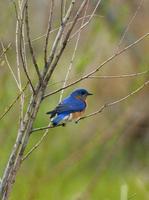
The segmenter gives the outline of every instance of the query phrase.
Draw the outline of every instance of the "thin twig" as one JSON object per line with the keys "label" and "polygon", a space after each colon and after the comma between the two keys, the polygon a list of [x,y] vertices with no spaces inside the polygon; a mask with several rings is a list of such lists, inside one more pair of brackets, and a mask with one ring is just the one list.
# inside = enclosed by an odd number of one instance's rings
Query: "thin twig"
{"label": "thin twig", "polygon": [[104,65],[108,63],[115,58],[123,53],[137,44],[143,40],[147,37],[149,36],[149,33],[146,33],[134,42],[124,48],[118,52],[114,54],[110,57],[107,59],[92,71],[85,75],[73,82],[69,84],[64,87],[62,87],[48,94],[47,94],[42,98],[47,98],[47,97],[57,93],[64,89],[66,89],[86,79],[94,74],[100,70],[98,69],[101,69]]}
{"label": "thin twig", "polygon": [[66,12],[66,8],[67,0],[64,0],[63,7],[63,16],[64,16]]}
{"label": "thin twig", "polygon": [[21,91],[21,80],[20,69],[19,65],[20,67],[19,53],[19,46],[18,42],[19,36],[19,18],[17,9],[16,4],[17,3],[13,2],[15,7],[16,13],[17,22],[16,23],[16,42],[15,40],[16,46],[16,59],[17,71],[18,77],[20,88]]}
{"label": "thin twig", "polygon": [[118,44],[116,52],[117,51],[118,51],[120,47],[120,46],[122,43],[129,29],[131,24],[132,24],[138,13],[142,5],[144,0],[143,0],[141,1],[140,1],[138,6],[135,12],[131,18],[130,19],[124,31],[120,40]]}
{"label": "thin twig", "polygon": [[[26,45],[25,40],[25,27],[23,22],[22,33],[22,38],[23,44],[22,51],[24,58],[24,60],[27,72],[29,73],[28,70],[27,60],[26,53],[26,47],[25,43]],[[22,5],[24,4],[22,3],[26,4],[27,2],[29,0],[26,0],[27,1],[24,3],[24,2],[25,0],[21,0],[23,1],[21,2],[20,3],[20,11],[22,14],[22,16],[24,12],[22,11],[25,9],[25,5]],[[22,17],[23,19],[23,16]]]}
{"label": "thin twig", "polygon": [[33,48],[30,37],[30,30],[28,18],[28,0],[25,5],[25,19],[26,25],[27,37],[29,46],[30,52],[32,59],[34,65],[39,79],[41,83],[42,81],[42,80],[38,65],[37,64]]}
{"label": "thin twig", "polygon": [[60,4],[61,10],[61,16],[60,14],[61,20],[61,25],[63,22],[64,10],[64,0],[61,0],[61,6]]}
{"label": "thin twig", "polygon": [[[101,75],[97,76],[99,75],[95,76],[89,76],[88,79],[90,79],[95,78],[96,80],[96,78],[99,79],[113,79],[117,78],[115,79],[120,78],[131,78],[141,76],[149,73],[149,70],[145,70],[147,71],[133,73],[131,74],[114,75]],[[57,81],[53,83],[49,84],[49,86],[52,86],[58,84],[63,83],[66,81],[64,80],[59,80],[61,81]],[[78,77],[76,76],[73,77],[67,79],[70,80],[68,81],[73,80],[71,79]]]}
{"label": "thin twig", "polygon": [[[63,25],[64,13],[63,12],[64,0],[61,0],[61,11],[60,15],[61,25]],[[63,42],[64,36],[64,30],[63,32],[60,39],[59,46],[60,47],[61,47]],[[66,24],[67,26],[67,23]]]}
{"label": "thin twig", "polygon": [[[22,10],[20,22],[19,27],[20,31],[20,35],[19,48],[20,56],[24,72],[28,81],[33,92],[35,95],[35,89],[34,88],[31,80],[27,70],[26,65],[23,54],[22,45],[22,41],[23,37],[22,32],[23,24],[24,16],[24,12],[25,10],[23,6]],[[27,0],[26,0],[25,5],[27,2]]]}
{"label": "thin twig", "polygon": [[139,76],[146,74],[148,74],[149,72],[149,70],[147,70],[145,71],[131,74],[117,75],[113,75],[103,76],[105,75],[97,76],[91,76],[87,77],[90,78],[93,79],[91,78],[99,79],[97,78],[102,79],[108,79],[123,78],[129,78]]}
{"label": "thin twig", "polygon": [[[19,17],[17,8],[16,3],[17,2],[13,2],[15,8],[16,16],[16,41],[15,40],[16,48],[16,61],[17,69],[18,79],[20,87],[20,92],[22,92],[20,103],[20,118],[19,120],[21,124],[22,122],[23,117],[24,103],[24,93],[22,91],[22,83],[21,79],[20,66],[19,50],[19,43],[18,45],[19,37],[19,28],[20,18],[22,17]],[[22,12],[22,6],[20,1],[18,2],[19,4],[19,6],[20,16]]]}
{"label": "thin twig", "polygon": [[[9,62],[7,56],[5,52],[4,57],[5,55],[5,60],[12,75],[17,85],[18,89],[20,89],[20,87],[17,79],[15,75]],[[1,40],[1,45],[4,52],[6,50],[4,46],[2,41]]]}
{"label": "thin twig", "polygon": [[60,124],[56,126],[52,126],[50,125],[38,128],[34,128],[31,133],[43,130],[56,128],[61,126],[65,127],[61,124]]}
{"label": "thin twig", "polygon": [[16,16],[16,20],[19,21],[19,16],[17,6],[15,1],[13,0],[12,0],[12,4],[13,3]]}
{"label": "thin twig", "polygon": [[5,116],[11,109],[16,103],[18,101],[22,94],[26,89],[28,85],[28,81],[27,83],[20,93],[18,95],[14,100],[8,107],[8,108],[5,109],[4,113],[0,116],[0,120],[2,120]]}
{"label": "thin twig", "polygon": [[147,81],[135,90],[130,93],[122,98],[120,98],[120,99],[113,102],[112,102],[105,104],[102,106],[96,111],[90,114],[80,118],[78,121],[79,121],[86,118],[91,117],[100,113],[104,110],[104,109],[119,103],[123,101],[124,101],[130,97],[134,95],[140,91],[146,86],[149,84],[149,80]]}
{"label": "thin twig", "polygon": [[11,47],[11,43],[10,42],[6,48],[4,48],[4,49],[0,56],[0,58],[4,56],[2,55],[6,55],[5,54],[9,49]]}
{"label": "thin twig", "polygon": [[48,131],[46,131],[42,136],[40,139],[30,150],[22,159],[22,162],[28,158],[32,152],[38,148],[38,147],[42,142],[47,135]]}
{"label": "thin twig", "polygon": [[44,54],[45,66],[47,63],[47,50],[48,46],[49,36],[51,31],[52,23],[53,16],[54,6],[54,0],[51,0],[50,14],[49,19],[47,31],[46,35],[45,44],[44,50]]}
{"label": "thin twig", "polygon": [[[43,135],[40,139],[30,150],[22,159],[22,161],[23,161],[29,157],[32,152],[38,148],[38,147],[42,142],[47,135],[48,133],[48,129],[46,129],[45,133]],[[49,128],[50,126],[51,121],[48,126]],[[45,130],[44,128],[43,130]]]}

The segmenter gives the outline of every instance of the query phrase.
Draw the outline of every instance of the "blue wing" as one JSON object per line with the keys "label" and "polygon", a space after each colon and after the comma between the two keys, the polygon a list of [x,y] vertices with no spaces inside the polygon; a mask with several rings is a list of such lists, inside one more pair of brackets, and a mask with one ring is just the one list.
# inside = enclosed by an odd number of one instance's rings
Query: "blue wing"
{"label": "blue wing", "polygon": [[53,110],[46,113],[49,114],[51,114],[51,117],[53,117],[57,114],[66,113],[70,114],[68,113],[78,112],[84,110],[86,106],[86,103],[83,101],[70,96],[66,98]]}

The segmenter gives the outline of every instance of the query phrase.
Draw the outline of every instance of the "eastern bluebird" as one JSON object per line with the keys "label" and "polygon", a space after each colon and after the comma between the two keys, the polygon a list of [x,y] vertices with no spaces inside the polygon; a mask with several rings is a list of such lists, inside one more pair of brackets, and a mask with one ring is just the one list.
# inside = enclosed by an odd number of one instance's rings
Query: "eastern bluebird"
{"label": "eastern bluebird", "polygon": [[66,123],[64,122],[73,120],[77,121],[82,115],[85,111],[87,105],[86,103],[86,99],[88,95],[93,95],[86,90],[84,89],[76,89],[67,97],[60,102],[56,108],[51,111],[50,111],[45,114],[50,114],[51,121],[53,126],[56,126],[60,124],[66,125],[64,124]]}

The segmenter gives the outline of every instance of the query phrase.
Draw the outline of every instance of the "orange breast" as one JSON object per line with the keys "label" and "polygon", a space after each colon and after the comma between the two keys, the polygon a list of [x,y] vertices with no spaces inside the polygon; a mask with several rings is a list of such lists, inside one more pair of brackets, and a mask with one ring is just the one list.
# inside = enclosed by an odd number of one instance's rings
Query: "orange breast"
{"label": "orange breast", "polygon": [[77,120],[84,114],[85,110],[84,111],[72,113],[72,120]]}

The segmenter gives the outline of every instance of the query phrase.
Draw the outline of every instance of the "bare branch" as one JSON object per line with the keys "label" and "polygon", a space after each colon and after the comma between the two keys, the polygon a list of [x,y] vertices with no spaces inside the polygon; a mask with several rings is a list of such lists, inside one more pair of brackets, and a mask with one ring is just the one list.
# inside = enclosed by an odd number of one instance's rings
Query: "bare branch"
{"label": "bare branch", "polygon": [[55,127],[50,125],[38,128],[34,128],[32,131],[32,133],[35,132],[43,130],[56,128],[61,126],[65,127],[64,126],[63,124],[60,124],[56,126]]}
{"label": "bare branch", "polygon": [[69,84],[64,87],[62,87],[50,93],[45,95],[43,98],[47,98],[47,97],[57,93],[64,89],[66,89],[86,79],[92,75],[99,71],[99,69],[101,69],[104,65],[108,63],[119,55],[120,55],[137,44],[143,40],[147,37],[149,36],[149,33],[147,33],[145,34],[134,42],[124,48],[118,52],[114,54],[110,57],[107,59],[92,71],[91,72],[87,74],[75,81]]}
{"label": "bare branch", "polygon": [[[22,27],[22,40],[23,42],[22,51],[24,58],[24,60],[27,72],[29,73],[28,68],[27,61],[26,52],[25,37],[25,26],[23,22]],[[25,0],[23,0],[21,1],[20,2],[20,7],[19,5],[20,9],[21,15],[24,15],[24,11],[23,10],[25,9],[23,4],[24,2],[26,3],[28,0],[26,0],[27,1],[25,2]],[[23,19],[23,16],[20,17]]]}
{"label": "bare branch", "polygon": [[[19,28],[20,18],[22,17],[19,17],[17,7],[15,2],[13,2],[15,8],[16,16],[16,42],[15,40],[16,48],[16,61],[17,69],[18,79],[20,87],[20,91],[22,92],[20,103],[20,120],[19,120],[21,124],[23,117],[24,101],[24,93],[22,91],[22,83],[21,78],[20,65],[19,50],[19,43],[18,45],[19,37]],[[22,12],[21,7],[22,9],[21,3],[19,0],[18,4],[19,2],[19,10],[21,14]],[[24,24],[23,26],[23,31],[24,29]],[[23,34],[22,34],[23,36],[25,35]],[[27,64],[26,67],[27,69]],[[24,31],[23,32],[24,34]]]}
{"label": "bare branch", "polygon": [[25,7],[25,19],[26,25],[27,37],[29,45],[30,52],[32,59],[34,65],[39,79],[42,83],[42,80],[38,65],[37,64],[36,59],[34,53],[34,52],[31,41],[30,36],[30,29],[28,19],[28,2],[26,2]]}
{"label": "bare branch", "polygon": [[[16,59],[17,69],[18,77],[20,88],[21,91],[21,81],[20,68],[19,53],[19,46],[18,42],[19,38],[19,19],[17,15],[16,29]],[[17,5],[15,3],[14,1],[14,5]]]}
{"label": "bare branch", "polygon": [[[24,13],[24,9],[22,9],[21,17],[19,26],[20,30],[20,34],[19,49],[20,55],[22,63],[23,69],[27,79],[28,79],[28,81],[33,92],[34,94],[35,92],[35,91],[31,80],[27,70],[25,60],[23,55],[22,44],[23,36],[22,32],[23,24]],[[27,0],[26,1],[27,3]]]}
{"label": "bare branch", "polygon": [[51,0],[50,14],[49,19],[48,27],[46,35],[45,44],[44,50],[44,54],[45,66],[47,63],[47,50],[48,46],[49,36],[51,31],[52,23],[53,14],[54,6],[54,0]]}

